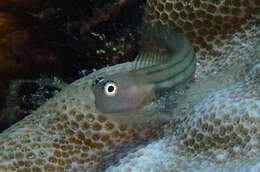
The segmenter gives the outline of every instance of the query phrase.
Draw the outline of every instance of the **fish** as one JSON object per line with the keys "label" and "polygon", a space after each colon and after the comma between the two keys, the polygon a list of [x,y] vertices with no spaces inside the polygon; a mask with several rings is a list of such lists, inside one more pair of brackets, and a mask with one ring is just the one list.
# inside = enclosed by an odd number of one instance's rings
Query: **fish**
{"label": "fish", "polygon": [[93,86],[93,91],[95,95],[95,105],[102,113],[124,113],[137,111],[153,99],[153,95],[170,89],[175,88],[190,80],[194,75],[196,67],[196,56],[192,45],[188,38],[182,34],[166,27],[160,26],[155,26],[145,34],[141,40],[143,46],[141,46],[140,51],[133,63],[133,68],[131,71],[115,73],[115,74],[97,78]]}

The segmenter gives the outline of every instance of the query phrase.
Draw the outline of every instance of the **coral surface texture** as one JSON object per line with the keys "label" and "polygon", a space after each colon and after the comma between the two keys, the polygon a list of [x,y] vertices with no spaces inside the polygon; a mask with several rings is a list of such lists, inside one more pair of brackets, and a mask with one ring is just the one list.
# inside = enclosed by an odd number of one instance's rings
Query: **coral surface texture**
{"label": "coral surface texture", "polygon": [[39,172],[43,171],[50,172],[98,172],[102,171],[113,172],[223,172],[260,172],[260,166],[260,32],[260,5],[259,0],[147,0],[144,22],[144,30],[148,25],[161,24],[183,32],[191,41],[196,49],[197,65],[194,81],[183,89],[170,91],[167,95],[159,96],[138,112],[134,111],[129,111],[122,113],[104,113],[96,107],[93,87],[102,77],[126,71],[133,70],[133,61],[101,69],[79,79],[62,90],[33,113],[1,133],[0,138],[0,172],[14,171],[19,172]]}

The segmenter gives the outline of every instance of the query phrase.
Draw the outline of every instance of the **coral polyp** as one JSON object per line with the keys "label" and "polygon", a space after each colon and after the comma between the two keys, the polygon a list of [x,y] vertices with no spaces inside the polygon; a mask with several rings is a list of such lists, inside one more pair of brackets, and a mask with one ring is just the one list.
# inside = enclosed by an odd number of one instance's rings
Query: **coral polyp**
{"label": "coral polyp", "polygon": [[260,6],[257,1],[249,0],[221,0],[208,0],[210,1],[192,0],[183,1],[179,0],[169,0],[165,1],[161,0],[147,0],[145,21],[146,23],[166,25],[176,30],[181,30],[193,43],[197,51],[203,54],[212,54],[216,55],[221,54],[222,50],[226,45],[232,35],[240,31],[248,29],[249,24],[255,23],[256,21],[260,21],[260,17],[257,15],[260,10]]}

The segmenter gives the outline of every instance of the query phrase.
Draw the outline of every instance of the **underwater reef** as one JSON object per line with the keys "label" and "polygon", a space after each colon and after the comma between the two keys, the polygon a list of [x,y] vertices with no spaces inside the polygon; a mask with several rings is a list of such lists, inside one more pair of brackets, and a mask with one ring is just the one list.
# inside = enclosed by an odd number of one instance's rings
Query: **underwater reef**
{"label": "underwater reef", "polygon": [[[192,0],[187,1],[171,0],[147,0],[144,29],[151,24],[155,26],[159,23],[183,32],[191,41],[197,53],[185,42],[183,50],[187,50],[187,55],[184,51],[178,52],[185,57],[180,66],[175,66],[177,70],[182,70],[179,75],[182,80],[186,79],[183,74],[191,66],[185,63],[196,56],[197,60],[195,73],[191,70],[187,74],[194,73],[194,79],[190,83],[180,82],[181,87],[169,90],[163,95],[154,95],[142,109],[131,109],[131,100],[120,99],[111,104],[112,109],[107,109],[102,103],[111,102],[99,98],[105,93],[112,97],[118,93],[117,82],[112,82],[114,78],[119,82],[125,79],[120,77],[119,73],[129,79],[129,85],[133,84],[133,90],[140,88],[150,93],[150,85],[146,83],[154,78],[147,79],[150,70],[158,69],[163,72],[169,70],[168,66],[164,69],[165,61],[171,52],[165,42],[156,42],[154,58],[165,58],[150,66],[148,62],[142,72],[143,63],[136,68],[136,61],[121,64],[100,69],[77,80],[63,89],[30,115],[4,131],[0,135],[0,171],[86,171],[90,172],[101,171],[135,172],[150,171],[158,172],[163,171],[175,172],[180,171],[255,171],[259,171],[260,149],[259,145],[260,95],[260,38],[259,13],[260,5],[258,1],[250,0],[212,0],[208,1]],[[107,88],[106,92],[98,92],[101,86]],[[136,75],[124,75],[130,71]],[[125,93],[119,98],[127,98]],[[156,41],[166,38],[164,35]],[[136,73],[141,65],[141,72]],[[139,57],[144,58],[142,53]]]}
{"label": "underwater reef", "polygon": [[[177,102],[181,104],[186,103],[186,107],[176,108],[179,110],[172,110],[174,117],[172,128],[164,132],[168,134],[161,139],[153,142],[145,147],[141,147],[138,151],[129,153],[126,157],[122,158],[117,164],[106,169],[107,172],[132,171],[149,171],[153,172],[162,171],[172,172],[176,171],[191,171],[196,172],[221,171],[234,172],[241,171],[245,172],[250,171],[256,172],[259,171],[259,160],[260,156],[259,141],[260,103],[260,65],[259,60],[257,64],[253,65],[245,76],[232,83],[228,83],[225,87],[220,89],[215,86],[216,82],[228,82],[223,80],[223,75],[231,75],[228,77],[234,77],[234,75],[225,73],[215,76],[204,81],[198,81],[183,95],[187,98],[181,98]],[[191,102],[200,99],[199,94],[207,89],[204,84],[218,90],[210,93],[199,102]],[[187,110],[189,103],[194,104],[191,109]],[[205,84],[205,82],[214,82],[210,84]],[[196,97],[196,99],[190,97],[191,95]],[[190,94],[191,91],[196,93]],[[241,73],[245,74],[242,70]]]}
{"label": "underwater reef", "polygon": [[22,119],[26,116],[31,113],[44,103],[50,98],[54,96],[57,91],[59,91],[67,85],[67,84],[57,79],[51,79],[42,77],[37,80],[15,80],[9,81],[8,88],[2,90],[0,117],[0,130],[1,132],[8,127]]}
{"label": "underwater reef", "polygon": [[[21,1],[11,0],[5,0],[0,2],[0,79],[1,104],[0,108],[0,119],[6,120],[0,120],[1,126],[1,131],[7,128],[37,108],[46,101],[49,96],[42,96],[53,92],[53,88],[47,86],[58,84],[54,82],[60,80],[69,83],[93,71],[94,68],[98,69],[106,66],[133,59],[137,51],[138,27],[141,25],[144,2],[141,3],[130,0],[122,1],[76,1],[70,0],[65,2],[57,0],[53,1],[44,1],[40,0],[36,1],[25,0]],[[34,97],[31,101],[27,101],[27,97]],[[51,82],[46,84],[46,79]],[[121,18],[127,19],[123,22]],[[22,103],[24,98],[26,103]]]}

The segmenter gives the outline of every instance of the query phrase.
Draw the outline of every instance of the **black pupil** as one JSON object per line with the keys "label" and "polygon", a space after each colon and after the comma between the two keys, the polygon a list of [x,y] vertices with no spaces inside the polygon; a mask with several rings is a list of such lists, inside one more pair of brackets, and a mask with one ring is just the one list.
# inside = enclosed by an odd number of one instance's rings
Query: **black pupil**
{"label": "black pupil", "polygon": [[108,92],[113,92],[114,90],[114,86],[109,86],[108,88]]}

